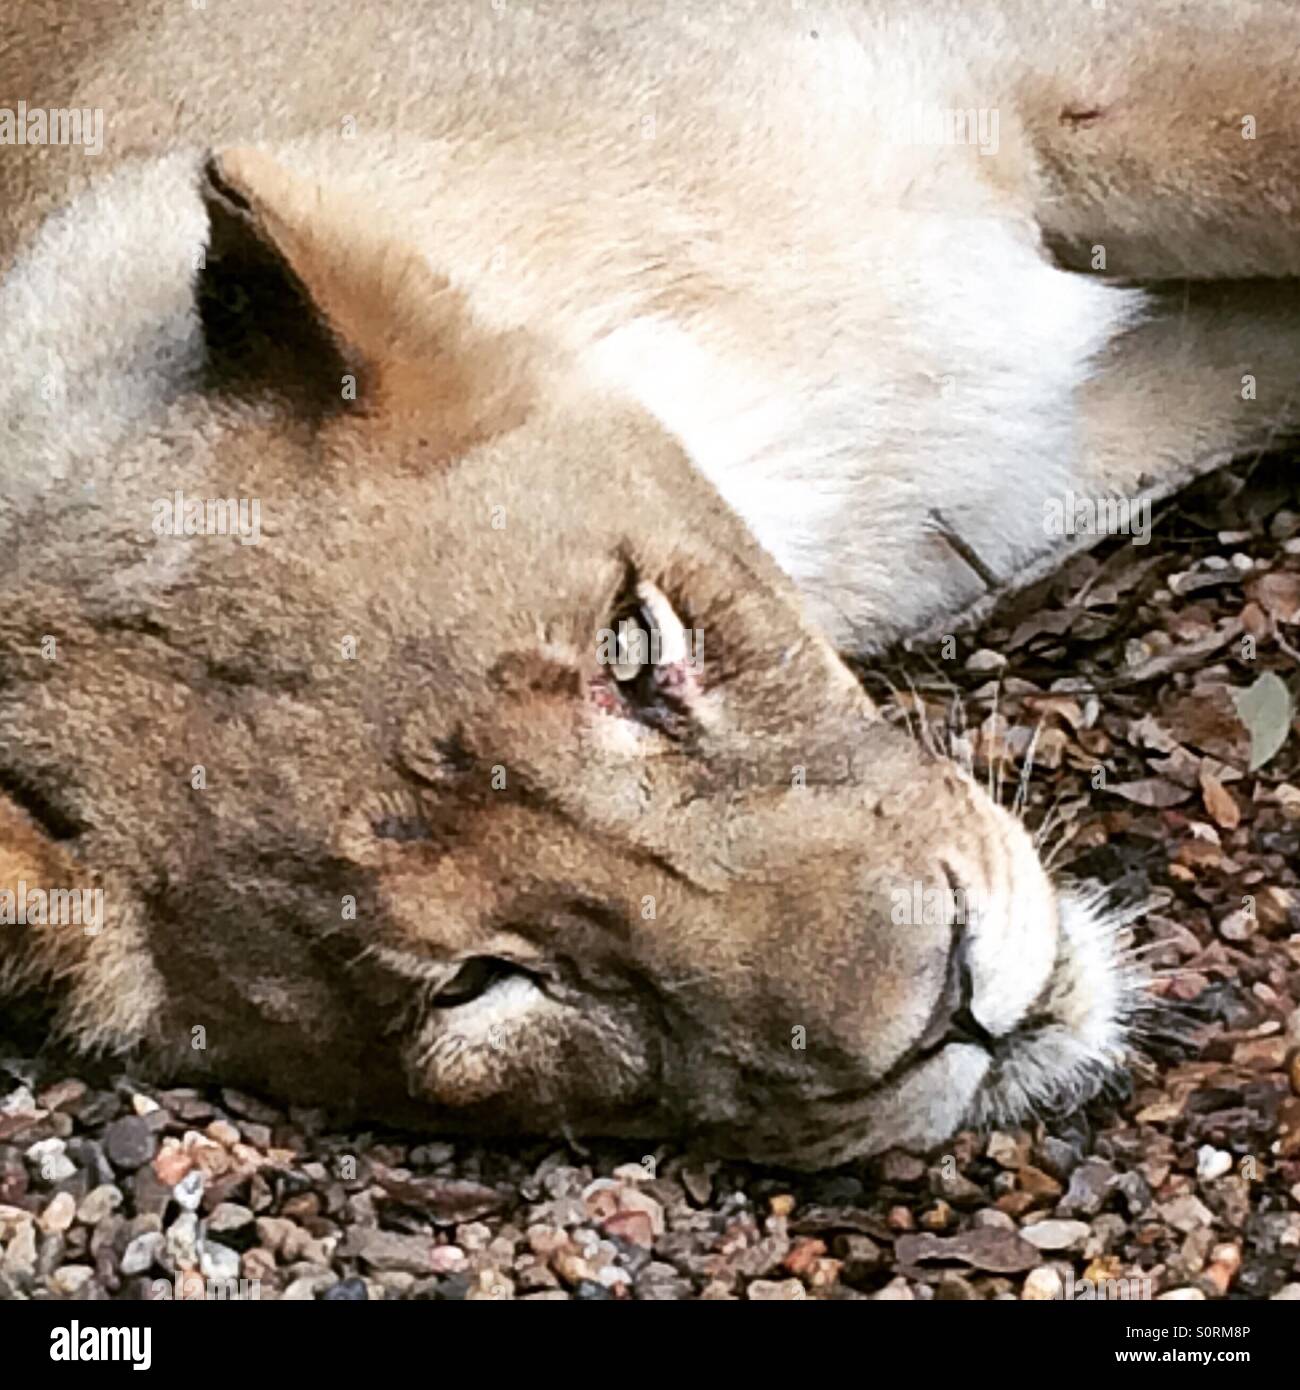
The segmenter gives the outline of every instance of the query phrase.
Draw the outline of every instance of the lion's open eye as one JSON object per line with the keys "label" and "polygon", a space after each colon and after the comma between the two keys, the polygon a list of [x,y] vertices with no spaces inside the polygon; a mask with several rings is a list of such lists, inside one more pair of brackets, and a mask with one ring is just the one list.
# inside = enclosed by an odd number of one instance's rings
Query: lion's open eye
{"label": "lion's open eye", "polygon": [[619,686],[632,687],[653,669],[653,653],[659,643],[658,634],[644,605],[637,602],[621,610],[614,620],[614,658],[610,665],[610,674]]}
{"label": "lion's open eye", "polygon": [[691,636],[666,596],[654,584],[637,580],[616,607],[610,626],[603,635],[603,658],[614,686],[623,697],[632,703],[646,705],[669,689],[680,686],[682,673],[694,656],[691,646]]}

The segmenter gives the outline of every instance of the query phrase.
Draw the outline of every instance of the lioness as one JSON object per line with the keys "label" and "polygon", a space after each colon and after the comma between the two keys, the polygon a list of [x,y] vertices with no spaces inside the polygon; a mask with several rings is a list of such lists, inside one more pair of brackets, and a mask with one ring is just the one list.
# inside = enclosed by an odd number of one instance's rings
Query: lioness
{"label": "lioness", "polygon": [[692,1137],[718,1151],[812,1168],[1086,1097],[1123,1061],[1137,984],[1096,901],[1052,884],[1021,825],[967,778],[884,721],[843,662],[909,633],[944,632],[1092,538],[1055,534],[1043,519],[1062,496],[1153,498],[1286,427],[1300,361],[1298,222],[1300,16],[1286,3],[846,0],[371,2],[115,0],[9,9],[0,34],[0,538],[0,981],[14,1009],[45,1008],[51,1033],[171,1076],[223,1081],[441,1129]]}

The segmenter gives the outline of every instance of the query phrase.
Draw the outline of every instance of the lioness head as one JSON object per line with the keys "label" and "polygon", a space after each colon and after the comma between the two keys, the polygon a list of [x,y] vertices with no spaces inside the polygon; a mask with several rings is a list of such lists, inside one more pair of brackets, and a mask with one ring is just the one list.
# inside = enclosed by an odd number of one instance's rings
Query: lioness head
{"label": "lioness head", "polygon": [[1085,1096],[1121,1058],[1127,991],[1110,936],[1086,904],[1054,889],[1022,826],[965,776],[884,721],[844,663],[803,617],[798,594],[652,419],[598,389],[535,332],[478,325],[461,294],[400,248],[400,229],[370,225],[248,151],[214,161],[206,177],[212,272],[225,270],[199,371],[96,439],[60,443],[58,411],[29,408],[17,438],[20,504],[4,515],[6,537],[22,546],[0,604],[0,886],[103,888],[103,931],[29,920],[0,928],[9,986],[45,989],[60,1027],[87,1043],[138,1049],[157,1066],[452,1129],[694,1137],[723,1152],[808,1166],[947,1137],[955,1128]]}

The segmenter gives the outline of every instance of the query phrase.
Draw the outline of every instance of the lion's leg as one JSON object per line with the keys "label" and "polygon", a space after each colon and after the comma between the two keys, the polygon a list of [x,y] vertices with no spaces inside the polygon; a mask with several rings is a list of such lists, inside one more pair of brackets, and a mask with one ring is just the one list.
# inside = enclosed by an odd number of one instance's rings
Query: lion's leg
{"label": "lion's leg", "polygon": [[[1051,499],[1061,513],[1109,498],[1124,502],[1131,532],[1150,511],[1143,509],[1222,464],[1282,445],[1300,431],[1300,282],[1250,281],[1175,285],[1151,293],[1147,318],[1109,345],[1092,378],[1077,390],[1079,461],[1068,495]],[[981,619],[999,599],[1051,573],[1071,554],[1093,545],[1101,536],[1082,527],[1064,535],[1042,501],[1033,502],[1044,511],[1040,528],[1042,544],[1011,572],[1000,572],[982,597],[958,613],[926,625],[921,637],[934,636]],[[1019,506],[1019,490],[1007,499],[1007,507]]]}
{"label": "lion's leg", "polygon": [[1165,0],[1138,5],[1031,6],[1023,24],[1013,23],[1007,32],[1020,52],[1016,105],[1040,169],[1034,209],[1049,245],[1068,266],[1132,279],[1199,278],[1300,275],[1300,8],[1289,4],[1174,5]]}

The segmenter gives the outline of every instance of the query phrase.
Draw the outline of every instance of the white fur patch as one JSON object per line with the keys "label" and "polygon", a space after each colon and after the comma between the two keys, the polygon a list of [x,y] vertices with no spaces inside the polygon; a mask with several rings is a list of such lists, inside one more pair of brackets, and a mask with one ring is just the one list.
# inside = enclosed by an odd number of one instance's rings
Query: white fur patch
{"label": "white fur patch", "polygon": [[0,358],[6,365],[0,384],[0,451],[9,462],[6,496],[44,490],[77,460],[96,459],[106,466],[116,442],[161,414],[186,373],[198,367],[203,346],[192,293],[198,259],[208,239],[208,223],[197,192],[194,156],[180,155],[117,169],[45,222],[0,285]]}
{"label": "white fur patch", "polygon": [[1139,1006],[1142,981],[1123,958],[1117,942],[1117,922],[1099,910],[1099,899],[1068,895],[1059,898],[1062,936],[1042,1012],[1054,1022],[1025,1029],[976,1095],[968,1121],[978,1125],[1005,1124],[1042,1110],[1080,1103],[1094,1094],[1103,1080],[1125,1063],[1129,1020]]}
{"label": "white fur patch", "polygon": [[678,438],[697,466],[805,594],[812,614],[841,646],[870,647],[984,591],[983,581],[936,536],[928,515],[935,506],[995,575],[1008,572],[1051,543],[1042,523],[1044,499],[1060,494],[1081,476],[1074,401],[1098,351],[1135,316],[1137,296],[1054,268],[1011,219],[900,215],[884,266],[879,248],[868,248],[858,272],[877,293],[843,298],[830,322],[819,321],[816,305],[796,309],[792,338],[779,356],[737,340],[726,321],[687,325],[656,317],[640,317],[599,340],[585,360],[596,381],[638,401]]}

